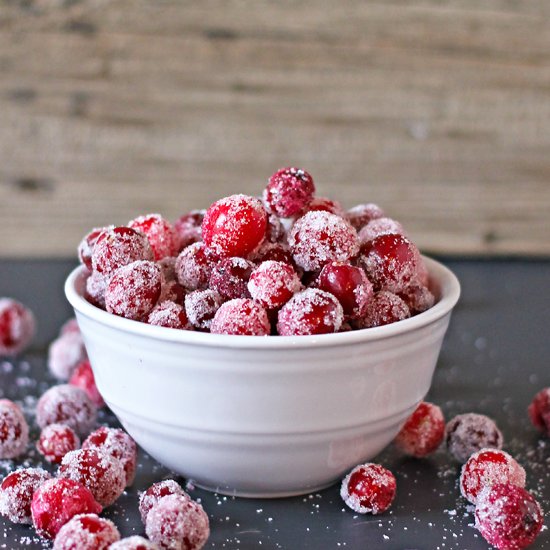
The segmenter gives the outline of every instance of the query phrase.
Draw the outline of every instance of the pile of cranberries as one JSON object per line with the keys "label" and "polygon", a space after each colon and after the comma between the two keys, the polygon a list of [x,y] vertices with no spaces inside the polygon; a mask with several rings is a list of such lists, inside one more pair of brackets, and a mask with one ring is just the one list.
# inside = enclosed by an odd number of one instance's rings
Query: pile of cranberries
{"label": "pile of cranberries", "polygon": [[[398,222],[387,217],[377,204],[361,204],[345,212],[336,201],[316,196],[312,176],[299,168],[283,168],[271,176],[261,199],[241,194],[222,198],[203,211],[193,211],[184,215],[173,225],[158,214],[141,215],[124,226],[97,228],[84,237],[79,247],[79,257],[90,273],[86,283],[86,297],[93,304],[115,315],[163,327],[235,335],[301,335],[329,333],[380,326],[404,319],[430,308],[436,299],[428,287],[428,275],[419,252]],[[60,379],[67,379],[78,354],[76,350],[68,350],[62,360],[51,357],[50,368]]]}

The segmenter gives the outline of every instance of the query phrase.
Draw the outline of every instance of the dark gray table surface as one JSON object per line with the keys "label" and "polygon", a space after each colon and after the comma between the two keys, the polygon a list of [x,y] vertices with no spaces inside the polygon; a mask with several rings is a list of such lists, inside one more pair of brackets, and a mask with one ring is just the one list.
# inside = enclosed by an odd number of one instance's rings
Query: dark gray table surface
{"label": "dark gray table surface", "polygon": [[[505,437],[505,448],[522,463],[527,472],[527,486],[539,499],[545,511],[550,510],[550,442],[539,435],[530,424],[526,412],[527,405],[538,390],[550,384],[550,261],[457,261],[446,261],[461,280],[463,293],[446,338],[428,399],[440,405],[447,418],[459,413],[475,411],[495,418]],[[442,448],[430,458],[419,460],[405,458],[390,447],[375,459],[395,473],[399,490],[391,510],[382,516],[360,516],[345,508],[339,496],[338,485],[313,495],[277,500],[254,500],[225,497],[197,489],[190,491],[193,497],[201,500],[210,517],[211,536],[205,548],[234,549],[337,549],[431,550],[442,549],[476,550],[489,547],[473,527],[473,511],[460,496],[457,485],[459,469]],[[15,361],[0,361],[0,395],[22,402],[31,422],[36,397],[52,382],[45,367],[47,343],[55,337],[60,326],[71,314],[63,295],[63,281],[73,264],[66,261],[4,261],[0,263],[0,296],[12,296],[28,304],[38,317],[39,330],[33,349]],[[104,514],[115,521],[124,536],[143,532],[137,509],[138,492],[156,481],[171,476],[169,472],[141,451],[136,483]],[[0,548],[49,548],[48,544],[36,537],[30,527],[15,526],[0,518]],[[531,548],[550,548],[550,537],[546,529]],[[22,462],[0,461],[0,478]],[[35,464],[41,462],[31,450],[24,463]],[[116,419],[104,412],[100,421],[115,425]]]}

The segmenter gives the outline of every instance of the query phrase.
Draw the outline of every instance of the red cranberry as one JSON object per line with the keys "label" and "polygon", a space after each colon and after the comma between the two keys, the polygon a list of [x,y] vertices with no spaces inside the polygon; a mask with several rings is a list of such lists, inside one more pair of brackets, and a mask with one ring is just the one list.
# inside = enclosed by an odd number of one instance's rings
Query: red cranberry
{"label": "red cranberry", "polygon": [[368,328],[387,325],[410,317],[410,312],[405,302],[398,296],[390,292],[384,291],[380,291],[375,293],[369,302],[365,316],[355,322],[355,327],[359,329]]}
{"label": "red cranberry", "polygon": [[5,355],[11,356],[23,351],[28,345],[34,336],[35,330],[35,321],[33,313],[26,306],[19,302],[10,298],[0,298],[0,356]]}
{"label": "red cranberry", "polygon": [[399,295],[406,303],[412,315],[424,312],[432,307],[435,302],[435,298],[431,291],[425,286],[413,283],[407,286]]}
{"label": "red cranberry", "polygon": [[363,514],[367,513],[378,514],[385,512],[390,506],[394,498],[396,491],[396,481],[394,475],[388,470],[380,465],[372,463],[367,463],[355,467],[344,479],[341,486],[340,494],[346,505],[356,512]]}
{"label": "red cranberry", "polygon": [[77,366],[68,383],[85,391],[90,399],[98,409],[102,407],[106,404],[105,403],[95,383],[95,378],[89,360],[87,358]]}
{"label": "red cranberry", "polygon": [[166,301],[173,302],[179,304],[183,304],[184,299],[186,293],[184,287],[174,280],[172,281],[166,281],[161,276],[161,293],[159,298],[158,303],[159,304]]}
{"label": "red cranberry", "polygon": [[68,521],[59,531],[55,538],[53,550],[106,550],[110,549],[112,544],[120,540],[120,534],[113,522],[105,518],[101,518],[95,514],[79,514]]}
{"label": "red cranberry", "polygon": [[356,319],[365,315],[367,310],[368,305],[373,295],[373,288],[365,273],[362,269],[343,262],[332,262],[325,265],[321,271],[316,282],[316,287],[332,294],[339,300],[344,310],[346,317],[350,319]]}
{"label": "red cranberry", "polygon": [[254,264],[247,260],[237,257],[231,257],[223,259],[213,267],[210,277],[209,283],[209,287],[217,292],[225,299],[229,300],[239,298],[250,298],[247,285],[251,273],[254,268]]}
{"label": "red cranberry", "polygon": [[277,328],[279,334],[285,336],[321,334],[338,332],[342,324],[344,315],[342,307],[337,299],[330,293],[317,289],[310,288],[296,294],[279,310]]}
{"label": "red cranberry", "polygon": [[206,210],[192,210],[190,213],[183,215],[175,222],[174,227],[179,240],[179,250],[182,250],[192,244],[201,241],[202,237],[202,229],[201,227]]}
{"label": "red cranberry", "polygon": [[92,271],[92,254],[94,246],[99,236],[106,228],[95,228],[85,236],[80,243],[78,247],[78,252],[79,258],[82,264],[90,271]]}
{"label": "red cranberry", "polygon": [[203,240],[209,248],[222,258],[234,256],[246,258],[264,239],[267,226],[267,214],[262,204],[258,199],[244,195],[232,195],[216,202],[210,206],[205,215],[202,225]]}
{"label": "red cranberry", "polygon": [[160,269],[154,262],[146,261],[136,261],[117,270],[112,277],[106,290],[105,295],[106,308],[108,312],[133,320],[143,320],[149,314],[156,304],[160,296],[161,290],[161,274]]}
{"label": "red cranberry", "polygon": [[199,550],[204,546],[210,534],[208,517],[201,505],[180,495],[170,495],[162,498],[151,510],[147,516],[146,532],[149,539],[164,548],[169,548],[187,550]]}
{"label": "red cranberry", "polygon": [[109,550],[158,550],[159,548],[156,544],[140,536],[135,535],[119,540],[121,541],[116,542],[109,547]]}
{"label": "red cranberry", "polygon": [[190,323],[196,328],[200,330],[210,330],[213,318],[223,302],[223,298],[216,291],[209,289],[204,290],[197,290],[185,296],[185,310]]}
{"label": "red cranberry", "polygon": [[485,487],[491,486],[497,483],[511,483],[520,487],[524,487],[526,479],[525,470],[507,453],[503,451],[494,449],[483,449],[470,456],[466,463],[463,465],[460,478],[460,489],[462,496],[475,505],[479,494]]}
{"label": "red cranberry", "polygon": [[260,304],[249,299],[234,299],[222,304],[216,313],[212,321],[210,329],[212,333],[217,334],[248,335],[265,336],[270,334],[271,328],[267,313]]}
{"label": "red cranberry", "polygon": [[290,249],[285,243],[274,243],[265,241],[253,255],[252,260],[258,265],[265,261],[272,261],[283,262],[293,266],[295,266]]}
{"label": "red cranberry", "polygon": [[176,481],[170,479],[155,483],[140,495],[139,504],[139,509],[142,521],[145,526],[147,517],[150,511],[160,500],[160,499],[169,495],[180,495],[190,500],[189,496]]}
{"label": "red cranberry", "polygon": [[85,298],[93,305],[101,309],[105,310],[105,291],[110,278],[97,272],[92,272],[86,280]]}
{"label": "red cranberry", "polygon": [[82,445],[82,449],[99,449],[106,452],[114,458],[119,460],[124,468],[125,476],[125,487],[131,486],[134,481],[137,463],[137,447],[135,441],[122,429],[106,427],[100,427],[89,435]]}
{"label": "red cranberry", "polygon": [[358,231],[372,220],[384,217],[385,215],[382,209],[374,203],[358,204],[346,212],[346,218],[354,228]]}
{"label": "red cranberry", "polygon": [[439,446],[443,440],[445,429],[445,422],[443,414],[440,407],[428,402],[421,402],[410,417],[409,417],[397,436],[395,440],[396,445],[404,452],[409,455],[420,458],[428,455],[434,452]]}
{"label": "red cranberry", "polygon": [[321,268],[327,263],[333,261],[347,261],[358,253],[358,239],[355,229],[344,219],[328,212],[320,211],[314,211],[307,213],[296,221],[289,234],[289,242],[295,263],[307,271],[314,271]]}
{"label": "red cranberry", "polygon": [[59,464],[67,453],[80,448],[80,440],[74,430],[68,426],[63,424],[50,424],[42,429],[37,445],[37,449],[49,463]]}
{"label": "red cranberry", "polygon": [[301,290],[302,286],[299,278],[292,266],[286,263],[273,261],[264,261],[252,272],[248,284],[248,288],[253,299],[267,309],[277,309],[281,307],[297,292]]}
{"label": "red cranberry", "polygon": [[33,495],[37,488],[51,477],[48,472],[40,468],[27,468],[18,470],[9,474],[5,477],[0,485],[0,515],[6,517],[10,522],[21,524],[32,524],[31,505]]}
{"label": "red cranberry", "polygon": [[485,539],[499,550],[520,550],[532,544],[543,527],[544,519],[543,513],[539,504],[532,495],[522,488],[509,483],[499,483],[485,488],[479,495],[475,513],[475,525]]}
{"label": "red cranberry", "polygon": [[264,200],[271,212],[280,217],[290,217],[302,212],[311,201],[315,191],[315,187],[314,182],[310,174],[303,170],[298,168],[288,167],[279,170],[271,176],[263,195]]}
{"label": "red cranberry", "polygon": [[448,422],[445,432],[445,438],[448,451],[460,462],[464,463],[474,453],[485,448],[502,449],[503,439],[502,434],[495,423],[492,419],[484,415],[473,413],[468,413],[456,416]]}
{"label": "red cranberry", "polygon": [[346,217],[345,213],[341,205],[338,201],[330,199],[326,197],[315,197],[308,205],[305,212],[322,211],[330,213],[338,216],[344,218]]}
{"label": "red cranberry", "polygon": [[95,243],[92,254],[92,264],[93,270],[106,276],[110,276],[118,269],[133,262],[141,260],[153,260],[153,252],[146,236],[142,233],[128,227],[122,227],[107,228],[99,235]]}
{"label": "red cranberry", "polygon": [[28,443],[29,428],[26,420],[21,410],[17,404],[7,399],[0,399],[0,459],[12,459],[17,457],[24,452]]}
{"label": "red cranberry", "polygon": [[175,256],[179,250],[179,239],[173,226],[159,214],[147,214],[149,215],[140,216],[129,222],[129,227],[145,234],[151,246],[155,260],[160,260],[166,257]]}
{"label": "red cranberry", "polygon": [[528,408],[528,414],[533,425],[548,436],[550,436],[550,387],[547,387],[538,392],[534,397]]}
{"label": "red cranberry", "polygon": [[102,507],[94,498],[91,492],[84,486],[70,479],[56,478],[44,481],[34,493],[31,505],[33,524],[39,535],[53,540],[63,525],[76,515],[88,513],[98,513],[102,512]]}
{"label": "red cranberry", "polygon": [[188,319],[187,315],[183,306],[170,301],[165,301],[156,305],[149,315],[147,322],[152,325],[183,330],[192,330],[192,326]]}
{"label": "red cranberry", "polygon": [[59,336],[50,344],[48,352],[48,367],[50,371],[58,380],[67,381],[81,362],[86,359],[87,354],[83,340],[80,332],[69,332]]}
{"label": "red cranberry", "polygon": [[178,282],[186,289],[192,291],[192,290],[203,289],[207,287],[211,272],[215,262],[215,258],[202,242],[197,242],[182,250],[176,261],[175,269]]}
{"label": "red cranberry", "polygon": [[36,421],[41,429],[48,425],[58,423],[67,425],[74,429],[80,436],[88,434],[95,424],[97,415],[97,409],[84,390],[68,384],[54,386],[45,392],[38,401],[36,411]]}
{"label": "red cranberry", "polygon": [[362,245],[368,243],[381,235],[392,234],[397,234],[405,236],[405,232],[403,226],[398,222],[390,218],[382,217],[370,221],[364,226],[363,226],[359,232],[359,240]]}
{"label": "red cranberry", "polygon": [[69,452],[63,458],[58,473],[59,477],[73,480],[88,488],[94,497],[102,506],[107,507],[114,503],[124,490],[125,486],[126,475],[121,461],[113,457],[108,451],[98,448],[87,448]]}

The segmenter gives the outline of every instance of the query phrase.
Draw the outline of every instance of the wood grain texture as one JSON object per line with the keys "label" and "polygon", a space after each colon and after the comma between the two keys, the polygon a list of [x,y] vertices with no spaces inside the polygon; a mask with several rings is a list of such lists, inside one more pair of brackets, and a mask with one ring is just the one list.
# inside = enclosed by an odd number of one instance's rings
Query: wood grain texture
{"label": "wood grain texture", "polygon": [[279,166],[300,165],[313,173],[320,193],[339,198],[346,207],[364,201],[380,202],[391,216],[400,219],[421,247],[430,253],[550,255],[550,4],[545,0],[360,1],[264,0],[143,1],[139,0],[0,0],[0,256],[70,256],[87,229],[109,223],[124,223],[139,213],[158,211],[173,219],[191,208],[206,207],[219,196],[239,192],[259,194],[268,176]]}

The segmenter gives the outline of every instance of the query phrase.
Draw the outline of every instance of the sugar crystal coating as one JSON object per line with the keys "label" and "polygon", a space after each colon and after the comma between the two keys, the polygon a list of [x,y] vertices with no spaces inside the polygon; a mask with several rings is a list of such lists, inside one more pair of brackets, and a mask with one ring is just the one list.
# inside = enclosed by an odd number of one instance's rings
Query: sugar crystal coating
{"label": "sugar crystal coating", "polygon": [[201,227],[205,212],[205,210],[192,210],[192,211],[181,216],[174,224],[174,228],[178,237],[179,243],[179,252],[191,244],[202,240],[202,227]]}
{"label": "sugar crystal coating", "polygon": [[179,238],[172,224],[166,220],[159,214],[146,214],[138,217],[128,223],[128,226],[146,235],[153,252],[154,259],[158,261],[166,257],[174,256],[179,251]]}
{"label": "sugar crystal coating", "polygon": [[101,518],[95,514],[80,514],[73,517],[61,527],[55,538],[53,546],[53,550],[108,550],[112,544],[120,540],[120,534],[113,522],[105,518]]}
{"label": "sugar crystal coating", "polygon": [[0,298],[0,356],[6,355],[9,356],[16,355],[25,349],[31,341],[35,333],[35,319],[33,314],[30,309],[23,304],[11,298]]}
{"label": "sugar crystal coating", "polygon": [[258,336],[265,336],[270,334],[271,326],[265,308],[255,301],[248,299],[234,299],[222,304],[216,313],[212,321],[210,329],[212,333],[218,334],[222,334]]}
{"label": "sugar crystal coating", "polygon": [[91,365],[88,359],[85,359],[76,367],[69,381],[69,384],[84,390],[90,399],[98,409],[102,407],[106,404],[105,403],[95,383],[95,379]]}
{"label": "sugar crystal coating", "polygon": [[219,261],[212,269],[209,280],[209,287],[219,293],[224,299],[229,300],[239,298],[249,298],[250,296],[247,285],[251,273],[255,266],[252,262],[243,258],[235,257],[229,257]]}
{"label": "sugar crystal coating", "polygon": [[290,217],[302,212],[311,201],[315,191],[315,187],[313,179],[309,173],[302,169],[291,167],[287,167],[279,170],[271,176],[263,194],[264,200],[270,211],[281,217]]}
{"label": "sugar crystal coating", "polygon": [[528,408],[528,414],[531,421],[534,426],[548,436],[550,436],[550,386],[539,391],[534,397]]}
{"label": "sugar crystal coating", "polygon": [[94,270],[86,280],[85,298],[92,304],[101,309],[105,309],[105,291],[109,281],[109,277],[95,271]]}
{"label": "sugar crystal coating", "polygon": [[157,304],[148,317],[147,322],[152,325],[183,330],[192,330],[192,326],[188,318],[185,310],[183,306],[172,301],[164,301],[164,302]]}
{"label": "sugar crystal coating", "polygon": [[0,514],[13,523],[26,524],[32,524],[31,508],[31,504],[34,492],[46,481],[52,477],[48,472],[40,468],[27,468],[14,471],[5,477],[0,485]]}
{"label": "sugar crystal coating", "polygon": [[432,307],[435,302],[435,297],[427,286],[417,283],[411,283],[404,290],[399,293],[399,297],[402,298],[407,305],[412,315],[424,312]]}
{"label": "sugar crystal coating", "polygon": [[373,220],[384,217],[385,215],[382,209],[377,205],[373,203],[366,203],[364,204],[359,204],[353,207],[346,212],[346,218],[358,232],[368,223]]}
{"label": "sugar crystal coating", "polygon": [[337,200],[331,199],[327,197],[322,197],[318,196],[313,198],[309,204],[308,204],[304,213],[316,211],[322,211],[330,213],[346,219],[346,215],[341,204]]}
{"label": "sugar crystal coating", "polygon": [[282,307],[294,294],[301,290],[302,285],[296,272],[292,266],[287,263],[275,261],[264,261],[257,267],[253,271],[248,282],[248,289],[253,299],[267,309],[274,309]]}
{"label": "sugar crystal coating", "polygon": [[85,346],[80,332],[73,331],[62,334],[51,343],[48,350],[48,367],[50,371],[58,380],[67,381],[71,376],[76,368],[87,356]]}
{"label": "sugar crystal coating", "polygon": [[72,428],[64,424],[50,424],[43,428],[36,446],[41,455],[50,463],[59,464],[67,453],[80,448],[80,440]]}
{"label": "sugar crystal coating", "polygon": [[254,253],[250,258],[258,265],[265,261],[278,261],[286,263],[295,267],[295,266],[289,246],[283,243],[273,243],[265,241]]}
{"label": "sugar crystal coating", "polygon": [[187,316],[191,324],[196,328],[200,330],[210,330],[213,319],[217,311],[221,306],[224,301],[222,297],[216,291],[209,289],[204,290],[199,290],[192,292],[185,296],[185,308]]}
{"label": "sugar crystal coating", "polygon": [[109,550],[160,550],[160,547],[154,543],[140,536],[134,535],[135,536],[128,537],[121,540],[112,544],[109,548]]}
{"label": "sugar crystal coating", "polygon": [[10,400],[6,399],[0,399],[0,459],[12,459],[17,457],[24,452],[28,443],[29,429],[27,422],[19,406]]}
{"label": "sugar crystal coating", "polygon": [[186,290],[191,291],[199,289],[203,289],[207,287],[211,272],[216,260],[215,256],[207,249],[205,244],[201,242],[196,242],[183,249],[176,260],[175,269],[176,276],[178,281]]}
{"label": "sugar crystal coating", "polygon": [[91,231],[83,238],[78,247],[78,255],[81,262],[89,271],[92,271],[92,252],[98,237],[106,228],[95,228]]}
{"label": "sugar crystal coating", "polygon": [[387,291],[380,291],[375,293],[369,301],[365,315],[353,323],[355,327],[361,329],[387,325],[410,317],[410,311],[404,300],[397,295]]}
{"label": "sugar crystal coating", "polygon": [[361,245],[369,242],[382,235],[389,234],[397,234],[405,236],[405,232],[403,226],[395,220],[385,217],[380,217],[370,221],[360,229],[358,234]]}
{"label": "sugar crystal coating", "polygon": [[140,495],[139,504],[139,510],[143,524],[145,525],[148,514],[153,507],[158,503],[160,499],[169,495],[180,495],[190,500],[189,496],[175,480],[167,479],[153,484],[144,492]]}
{"label": "sugar crystal coating", "polygon": [[268,221],[266,231],[266,242],[276,243],[284,241],[286,238],[286,231],[285,227],[280,219],[276,214],[270,213],[268,216]]}

